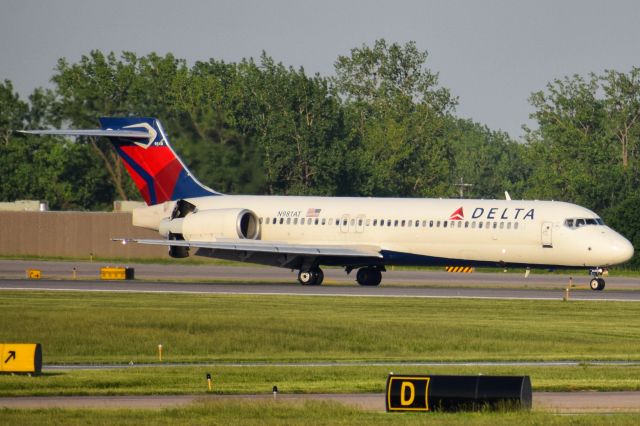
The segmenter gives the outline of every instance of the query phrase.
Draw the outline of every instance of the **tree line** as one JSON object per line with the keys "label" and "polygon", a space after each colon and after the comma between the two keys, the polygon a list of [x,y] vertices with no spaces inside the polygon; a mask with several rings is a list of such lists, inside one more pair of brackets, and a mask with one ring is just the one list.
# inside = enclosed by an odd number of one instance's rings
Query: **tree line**
{"label": "tree line", "polygon": [[[263,52],[260,58],[229,63],[214,59],[189,63],[170,54],[139,56],[131,52],[105,53],[95,50],[74,63],[59,59],[48,89],[37,88],[26,100],[20,99],[7,79],[0,86],[0,200],[45,199],[53,209],[109,210],[114,199],[140,199],[110,144],[102,139],[84,138],[73,141],[16,134],[15,129],[54,127],[96,128],[98,116],[139,115],[160,117],[175,149],[204,184],[224,193],[358,196],[457,197],[460,180],[474,185],[465,188],[465,198],[503,198],[506,190],[515,198],[552,199],[579,203],[597,212],[640,247],[639,185],[640,91],[640,67],[627,72],[609,70],[600,75],[573,75],[555,80],[529,98],[537,128],[525,130],[524,142],[517,142],[507,134],[455,115],[458,99],[438,83],[438,74],[428,68],[428,54],[411,42],[401,45],[380,39],[369,46],[363,45],[336,59],[334,76],[308,75],[303,68],[286,67]],[[640,266],[638,255],[632,264]]]}

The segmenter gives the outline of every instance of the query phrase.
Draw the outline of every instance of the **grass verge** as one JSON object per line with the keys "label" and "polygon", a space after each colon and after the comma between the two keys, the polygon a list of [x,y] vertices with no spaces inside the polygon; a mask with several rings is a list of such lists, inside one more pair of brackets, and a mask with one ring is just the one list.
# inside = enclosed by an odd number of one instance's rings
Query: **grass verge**
{"label": "grass verge", "polygon": [[139,395],[195,395],[208,393],[206,374],[211,373],[213,381],[213,394],[269,394],[275,385],[283,393],[289,394],[308,393],[384,393],[387,375],[392,371],[401,374],[508,375],[530,375],[534,391],[617,391],[640,390],[640,365],[630,366],[592,366],[531,367],[441,366],[436,367],[410,366],[308,367],[307,366],[291,367],[268,366],[246,367],[213,366],[157,367],[136,367],[107,370],[71,370],[47,372],[37,377],[29,377],[24,375],[0,376],[0,395],[4,396]]}
{"label": "grass verge", "polygon": [[6,424],[19,424],[110,425],[114,424],[127,425],[154,424],[185,425],[202,424],[247,425],[269,425],[296,424],[335,425],[346,424],[350,425],[387,424],[398,425],[422,423],[433,425],[466,425],[470,424],[491,426],[498,425],[611,425],[637,425],[638,416],[631,414],[601,414],[557,415],[539,412],[458,413],[454,414],[436,413],[400,413],[366,412],[333,402],[323,402],[309,401],[299,404],[272,402],[226,402],[206,401],[182,408],[155,410],[61,410],[57,409],[37,410],[22,410],[0,409],[0,416]]}
{"label": "grass verge", "polygon": [[0,296],[0,342],[37,342],[42,344],[45,363],[144,363],[157,361],[157,344],[163,344],[164,362],[281,361],[352,361],[364,360],[387,361],[550,360],[607,360],[640,361],[640,317],[635,303],[563,301],[330,297],[163,294],[1,291]]}

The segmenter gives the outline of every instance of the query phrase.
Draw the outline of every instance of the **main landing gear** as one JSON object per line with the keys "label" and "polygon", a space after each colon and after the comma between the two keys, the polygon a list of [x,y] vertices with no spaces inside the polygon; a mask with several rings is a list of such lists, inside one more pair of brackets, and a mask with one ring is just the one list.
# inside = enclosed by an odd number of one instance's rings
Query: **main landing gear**
{"label": "main landing gear", "polygon": [[364,267],[359,269],[356,276],[357,283],[363,286],[378,286],[381,282],[382,274],[381,276],[382,269],[377,267]]}
{"label": "main landing gear", "polygon": [[307,270],[300,270],[298,274],[298,281],[303,285],[321,285],[324,279],[324,275],[321,269],[317,267]]}
{"label": "main landing gear", "polygon": [[[361,286],[377,286],[381,283],[382,275],[381,273],[385,270],[383,266],[369,266],[358,269],[356,280]],[[321,269],[317,266],[309,269],[301,269],[298,274],[298,281],[303,285],[321,285],[324,279],[324,275]],[[347,273],[351,272],[351,268],[347,268]]]}
{"label": "main landing gear", "polygon": [[601,268],[595,268],[590,271],[592,278],[589,285],[592,290],[596,291],[600,291],[604,290],[605,286],[605,280],[601,276],[608,270]]}

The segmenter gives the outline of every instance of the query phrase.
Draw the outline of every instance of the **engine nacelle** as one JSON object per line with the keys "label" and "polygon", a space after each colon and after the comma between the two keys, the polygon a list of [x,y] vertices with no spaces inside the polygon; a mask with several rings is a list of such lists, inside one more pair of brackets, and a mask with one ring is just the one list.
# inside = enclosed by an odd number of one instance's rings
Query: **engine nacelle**
{"label": "engine nacelle", "polygon": [[257,215],[248,209],[211,209],[197,211],[182,218],[170,219],[165,219],[160,223],[159,232],[166,238],[180,236],[176,239],[183,239],[189,241],[208,241],[218,239],[258,239],[260,230]]}

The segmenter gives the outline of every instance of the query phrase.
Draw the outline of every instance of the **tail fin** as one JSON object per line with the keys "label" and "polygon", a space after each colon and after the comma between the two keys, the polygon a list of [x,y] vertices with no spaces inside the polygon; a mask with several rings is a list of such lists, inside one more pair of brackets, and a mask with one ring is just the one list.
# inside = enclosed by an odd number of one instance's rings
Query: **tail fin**
{"label": "tail fin", "polygon": [[108,137],[113,143],[126,168],[148,205],[158,204],[165,201],[219,194],[199,182],[192,174],[173,150],[159,120],[146,117],[139,118],[133,117],[101,117],[100,123],[103,130],[129,131],[139,131],[147,134],[146,140],[142,141],[118,137]]}
{"label": "tail fin", "polygon": [[191,173],[170,146],[169,141],[159,121],[155,118],[141,117],[105,117],[100,119],[102,130],[93,129],[63,130],[37,130],[21,131],[24,133],[58,135],[106,137],[113,143],[127,170],[137,186],[142,196],[148,205],[153,205],[168,201],[212,195],[222,195],[200,183]]}

